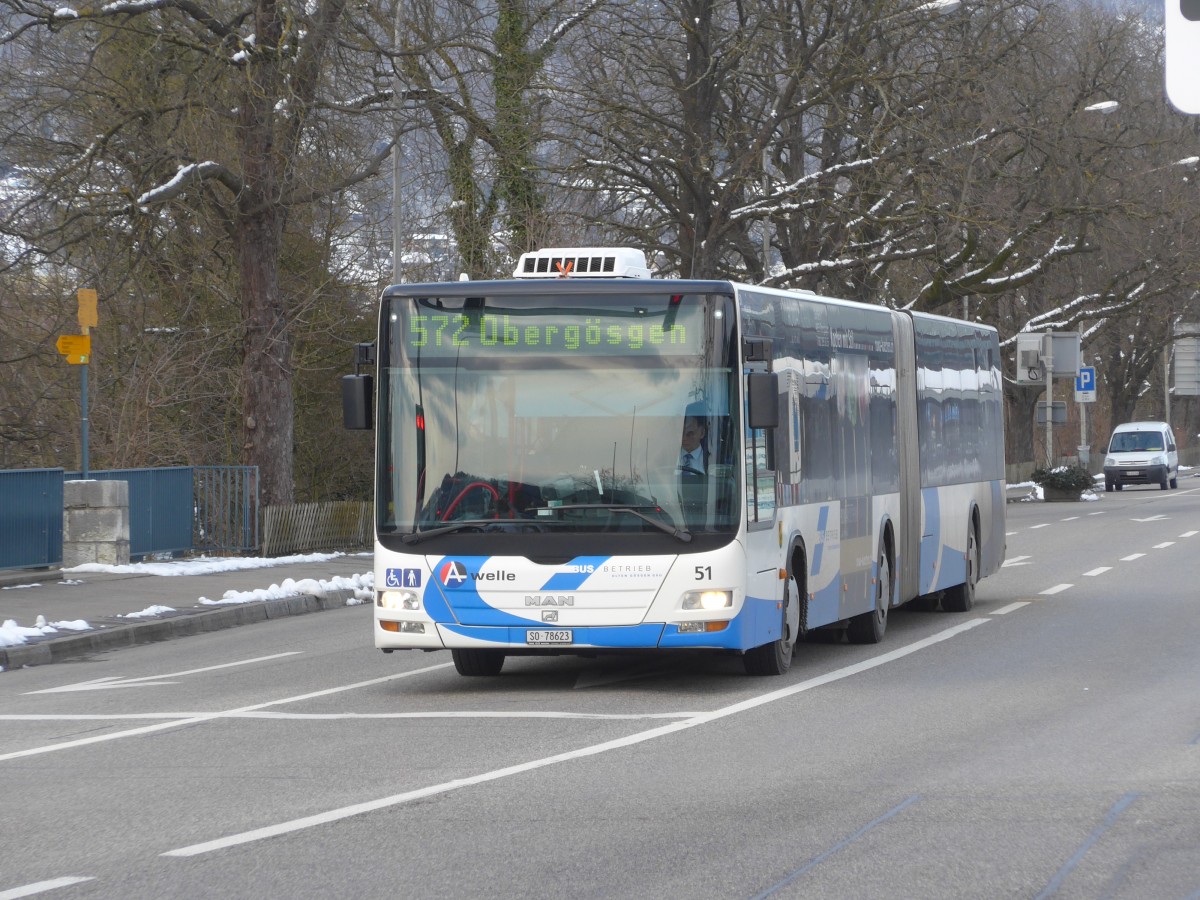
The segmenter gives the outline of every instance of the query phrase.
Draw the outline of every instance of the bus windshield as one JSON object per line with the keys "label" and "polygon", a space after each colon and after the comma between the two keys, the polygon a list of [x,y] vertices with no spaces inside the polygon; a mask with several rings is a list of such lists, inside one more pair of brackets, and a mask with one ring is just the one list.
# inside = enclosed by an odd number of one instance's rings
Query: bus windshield
{"label": "bus windshield", "polygon": [[737,427],[738,391],[736,320],[731,297],[706,294],[630,293],[628,289],[567,296],[532,286],[483,296],[466,295],[458,296],[388,296],[381,312],[377,525],[382,540],[392,534],[407,543],[453,534],[495,532],[657,536],[654,542],[736,530],[740,509]]}

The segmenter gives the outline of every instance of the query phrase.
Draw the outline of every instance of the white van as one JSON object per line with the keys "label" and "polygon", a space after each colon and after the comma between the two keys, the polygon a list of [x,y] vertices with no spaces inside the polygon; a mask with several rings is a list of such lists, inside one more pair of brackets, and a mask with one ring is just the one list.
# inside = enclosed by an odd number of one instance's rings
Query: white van
{"label": "white van", "polygon": [[1124,483],[1159,484],[1161,490],[1177,487],[1178,467],[1177,448],[1170,425],[1164,422],[1145,421],[1120,424],[1115,429],[1110,440],[1104,462],[1105,491],[1122,490]]}

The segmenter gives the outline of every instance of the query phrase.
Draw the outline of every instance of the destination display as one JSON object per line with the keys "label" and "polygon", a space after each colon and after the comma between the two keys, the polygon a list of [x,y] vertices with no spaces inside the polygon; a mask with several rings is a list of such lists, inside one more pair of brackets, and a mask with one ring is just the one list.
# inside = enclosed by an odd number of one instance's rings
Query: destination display
{"label": "destination display", "polygon": [[705,313],[711,308],[707,296],[638,298],[638,304],[611,309],[552,306],[498,310],[463,307],[458,309],[434,308],[413,300],[397,300],[390,323],[391,340],[407,359],[450,356],[506,354],[571,356],[591,355],[693,356],[704,353]]}

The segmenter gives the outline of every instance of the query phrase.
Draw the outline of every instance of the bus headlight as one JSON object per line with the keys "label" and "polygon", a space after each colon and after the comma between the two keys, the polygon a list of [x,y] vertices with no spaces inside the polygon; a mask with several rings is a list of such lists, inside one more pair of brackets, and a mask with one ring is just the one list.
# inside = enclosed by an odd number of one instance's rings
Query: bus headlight
{"label": "bus headlight", "polygon": [[705,591],[690,591],[684,594],[682,608],[686,610],[713,610],[727,608],[733,606],[733,596],[732,591],[721,591],[707,590]]}
{"label": "bus headlight", "polygon": [[405,610],[414,611],[421,608],[420,598],[415,592],[404,590],[390,590],[377,593],[377,606],[384,609],[395,611]]}

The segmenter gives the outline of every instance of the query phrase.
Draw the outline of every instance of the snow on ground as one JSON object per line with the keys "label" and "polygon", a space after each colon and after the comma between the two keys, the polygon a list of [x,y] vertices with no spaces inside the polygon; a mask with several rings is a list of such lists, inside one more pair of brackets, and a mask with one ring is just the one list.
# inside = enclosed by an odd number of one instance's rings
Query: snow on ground
{"label": "snow on ground", "polygon": [[34,626],[30,627],[21,627],[12,619],[6,620],[0,623],[0,647],[7,646],[14,646],[25,643],[30,639],[57,633],[61,630],[76,631],[90,630],[92,626],[84,620],[75,620],[47,623],[45,617],[39,615]]}
{"label": "snow on ground", "polygon": [[100,573],[181,576],[209,574],[303,563],[319,563],[347,555],[345,553],[325,553],[301,554],[271,558],[237,557],[205,557],[157,562],[142,562],[123,565],[109,565],[92,563],[64,569],[63,573]]}
{"label": "snow on ground", "polygon": [[279,585],[272,584],[269,588],[244,592],[226,591],[220,600],[214,600],[202,597],[198,601],[203,605],[217,605],[243,603],[263,600],[276,599],[304,594],[321,595],[337,590],[352,590],[355,596],[347,601],[347,605],[357,605],[370,600],[373,590],[373,571],[365,574],[348,577],[336,576],[330,580],[303,579],[298,582],[288,577]]}

